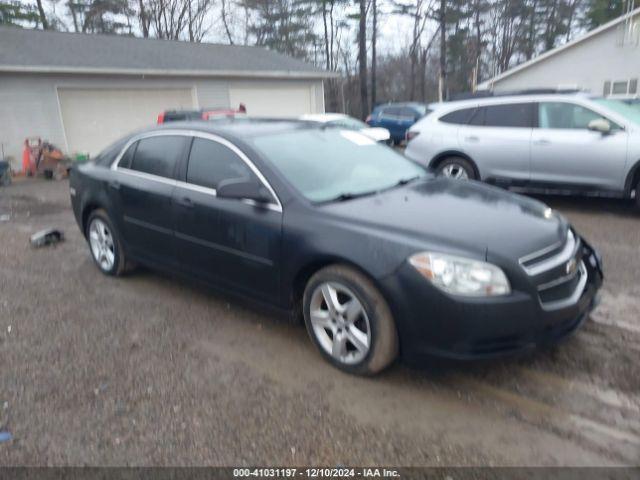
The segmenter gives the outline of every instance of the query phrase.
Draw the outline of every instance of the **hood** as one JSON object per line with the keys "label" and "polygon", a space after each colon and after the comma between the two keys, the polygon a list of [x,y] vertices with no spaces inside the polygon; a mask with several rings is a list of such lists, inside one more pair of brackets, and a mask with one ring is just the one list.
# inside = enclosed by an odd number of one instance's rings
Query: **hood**
{"label": "hood", "polygon": [[374,229],[377,235],[389,237],[403,237],[409,245],[452,252],[472,252],[481,257],[500,257],[514,260],[553,244],[565,238],[568,225],[562,217],[556,214],[549,216],[548,208],[541,202],[477,182],[455,180],[439,177],[434,177],[373,195],[324,205],[322,209],[337,219],[346,221],[351,228]]}

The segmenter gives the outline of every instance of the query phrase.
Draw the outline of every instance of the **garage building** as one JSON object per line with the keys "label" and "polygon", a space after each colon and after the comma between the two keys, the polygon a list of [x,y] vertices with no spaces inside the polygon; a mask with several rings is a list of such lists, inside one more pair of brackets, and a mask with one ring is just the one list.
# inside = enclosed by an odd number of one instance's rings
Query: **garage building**
{"label": "garage building", "polygon": [[35,136],[49,141],[69,153],[88,153],[93,156],[115,139],[133,130],[154,124],[160,111],[170,109],[225,107],[237,108],[240,103],[245,104],[250,115],[281,117],[324,112],[323,79],[332,75],[299,60],[259,47],[191,43],[175,41],[108,35],[91,35],[2,27],[0,31],[0,142],[5,155],[17,168],[25,138]]}

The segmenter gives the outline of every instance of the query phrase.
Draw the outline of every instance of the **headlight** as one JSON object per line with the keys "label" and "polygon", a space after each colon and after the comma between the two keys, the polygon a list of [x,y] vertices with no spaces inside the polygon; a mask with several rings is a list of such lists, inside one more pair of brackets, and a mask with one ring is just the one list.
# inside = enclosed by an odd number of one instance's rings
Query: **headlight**
{"label": "headlight", "polygon": [[481,297],[503,295],[510,293],[510,285],[504,273],[498,266],[484,262],[440,253],[425,252],[414,255],[409,258],[409,263],[434,285],[446,292],[457,295]]}

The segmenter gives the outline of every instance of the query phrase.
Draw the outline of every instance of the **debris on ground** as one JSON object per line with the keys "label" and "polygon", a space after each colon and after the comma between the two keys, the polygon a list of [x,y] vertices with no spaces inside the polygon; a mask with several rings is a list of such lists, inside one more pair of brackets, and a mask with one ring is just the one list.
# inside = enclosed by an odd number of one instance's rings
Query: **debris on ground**
{"label": "debris on ground", "polygon": [[39,173],[48,179],[54,178],[58,180],[67,177],[71,166],[71,161],[59,148],[45,140],[44,141],[39,137],[28,137],[24,143],[22,173],[28,176],[35,176]]}
{"label": "debris on ground", "polygon": [[45,229],[34,234],[30,238],[30,242],[33,247],[40,247],[55,244],[60,242],[64,240],[64,236],[62,231],[56,229],[50,228],[52,229]]}
{"label": "debris on ground", "polygon": [[0,431],[0,443],[8,442],[9,441],[13,438],[11,433],[7,431]]}

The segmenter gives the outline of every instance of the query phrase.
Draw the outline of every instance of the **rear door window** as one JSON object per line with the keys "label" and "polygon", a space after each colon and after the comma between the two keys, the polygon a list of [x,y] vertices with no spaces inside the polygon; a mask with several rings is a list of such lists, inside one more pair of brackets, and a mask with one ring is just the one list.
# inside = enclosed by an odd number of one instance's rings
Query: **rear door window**
{"label": "rear door window", "polygon": [[186,178],[188,183],[216,190],[221,181],[234,179],[243,180],[257,179],[248,165],[232,150],[219,142],[195,137],[193,141],[190,152]]}
{"label": "rear door window", "polygon": [[175,169],[178,162],[183,153],[188,137],[184,136],[165,135],[142,138],[137,145],[131,166],[132,170],[168,178],[173,178]]}
{"label": "rear door window", "polygon": [[456,110],[445,115],[439,118],[440,122],[455,124],[467,124],[476,110],[475,106],[474,108],[467,108]]}
{"label": "rear door window", "polygon": [[532,113],[533,111],[531,103],[512,103],[514,104],[490,105],[485,107],[485,112],[484,125],[494,127],[527,128],[532,128]]}
{"label": "rear door window", "polygon": [[118,163],[118,167],[125,168],[131,168],[132,161],[134,156],[138,141],[133,143],[133,144],[129,146],[122,156]]}
{"label": "rear door window", "polygon": [[486,107],[480,107],[475,109],[470,118],[468,124],[475,126],[484,126],[485,122],[486,111]]}

